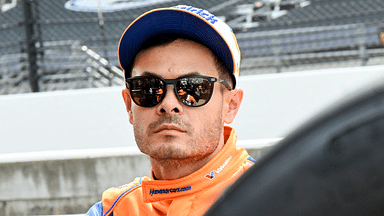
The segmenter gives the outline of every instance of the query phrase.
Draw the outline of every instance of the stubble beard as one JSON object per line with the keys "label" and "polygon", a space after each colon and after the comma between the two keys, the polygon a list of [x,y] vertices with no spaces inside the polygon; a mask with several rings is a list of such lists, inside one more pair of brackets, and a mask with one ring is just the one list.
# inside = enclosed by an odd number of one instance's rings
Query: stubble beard
{"label": "stubble beard", "polygon": [[[217,113],[212,114],[217,117],[211,121],[204,124],[202,128],[198,131],[190,124],[184,121],[177,115],[166,115],[162,116],[156,121],[151,123],[148,127],[147,134],[140,124],[141,123],[134,122],[133,126],[135,138],[137,145],[142,152],[161,163],[175,163],[179,165],[186,163],[192,163],[201,160],[214,152],[219,144],[223,129],[222,114],[219,108]],[[151,131],[163,123],[174,124],[181,128],[185,129],[188,138],[182,141],[183,143],[176,142],[176,137],[172,136],[166,136],[160,141],[151,141],[150,137],[151,135]]]}

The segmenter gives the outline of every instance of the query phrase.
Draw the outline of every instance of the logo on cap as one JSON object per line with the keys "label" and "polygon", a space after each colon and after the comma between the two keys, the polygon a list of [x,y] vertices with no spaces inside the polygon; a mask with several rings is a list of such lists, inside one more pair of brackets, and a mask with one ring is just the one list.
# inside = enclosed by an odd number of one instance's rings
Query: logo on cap
{"label": "logo on cap", "polygon": [[215,24],[218,20],[216,17],[205,10],[197,8],[191,6],[179,5],[172,8],[182,9],[196,14],[203,18],[207,21],[211,23],[211,24]]}

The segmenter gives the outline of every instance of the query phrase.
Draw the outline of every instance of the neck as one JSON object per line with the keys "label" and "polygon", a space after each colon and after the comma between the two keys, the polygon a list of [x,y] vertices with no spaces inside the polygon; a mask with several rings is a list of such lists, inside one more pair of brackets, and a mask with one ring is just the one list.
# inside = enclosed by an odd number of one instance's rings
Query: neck
{"label": "neck", "polygon": [[164,159],[150,158],[150,160],[152,167],[154,177],[158,180],[169,180],[178,179],[189,175],[203,167],[207,163],[222,149],[224,145],[224,141],[218,143],[218,145],[214,152],[200,159],[191,158],[183,159]]}

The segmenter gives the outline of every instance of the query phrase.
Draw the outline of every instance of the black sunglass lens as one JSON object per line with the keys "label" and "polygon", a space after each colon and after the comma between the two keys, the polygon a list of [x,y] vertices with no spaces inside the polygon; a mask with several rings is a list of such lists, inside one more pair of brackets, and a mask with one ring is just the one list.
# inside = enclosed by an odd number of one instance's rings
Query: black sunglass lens
{"label": "black sunglass lens", "polygon": [[211,96],[212,92],[212,84],[206,78],[196,77],[186,77],[188,78],[183,78],[178,82],[176,87],[178,92],[179,97],[182,103],[188,106],[193,106],[193,107],[205,105],[209,100]]}
{"label": "black sunglass lens", "polygon": [[155,106],[159,103],[160,103],[164,96],[165,83],[160,79],[155,77],[150,77],[146,78],[140,78],[134,79],[131,81],[131,85],[130,87],[132,99],[134,100],[137,105],[144,107],[151,107]]}

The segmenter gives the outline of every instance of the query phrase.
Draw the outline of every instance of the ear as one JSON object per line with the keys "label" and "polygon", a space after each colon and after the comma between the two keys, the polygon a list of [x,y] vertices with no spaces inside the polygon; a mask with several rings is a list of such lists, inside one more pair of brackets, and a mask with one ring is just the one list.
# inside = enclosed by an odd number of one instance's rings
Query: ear
{"label": "ear", "polygon": [[244,92],[243,89],[242,89],[237,88],[231,91],[230,91],[226,99],[226,107],[224,115],[224,122],[227,124],[231,124],[236,116],[238,112],[243,99]]}
{"label": "ear", "polygon": [[133,124],[133,120],[132,107],[132,102],[129,90],[126,88],[125,87],[122,91],[122,95],[124,102],[126,106],[126,109],[128,113],[129,117],[129,121],[132,125]]}

